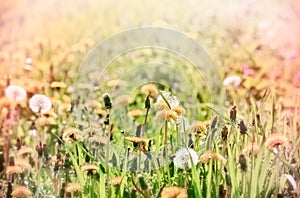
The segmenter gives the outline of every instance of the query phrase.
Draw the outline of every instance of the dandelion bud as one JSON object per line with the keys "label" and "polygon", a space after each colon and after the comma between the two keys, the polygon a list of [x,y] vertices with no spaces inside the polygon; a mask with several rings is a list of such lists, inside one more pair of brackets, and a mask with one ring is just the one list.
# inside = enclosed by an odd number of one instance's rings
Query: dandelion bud
{"label": "dandelion bud", "polygon": [[236,106],[233,106],[230,111],[230,119],[232,122],[236,122],[236,115],[237,113]]}
{"label": "dandelion bud", "polygon": [[149,99],[150,95],[147,95],[145,102],[145,107],[146,109],[150,109],[151,105],[150,107],[150,97]]}
{"label": "dandelion bud", "polygon": [[142,190],[147,190],[148,188],[148,186],[145,181],[143,176],[140,174],[138,176],[138,180],[140,184]]}
{"label": "dandelion bud", "polygon": [[243,135],[247,133],[247,128],[243,120],[241,120],[239,125],[240,129],[240,133]]}
{"label": "dandelion bud", "polygon": [[103,96],[103,98],[106,110],[107,109],[111,109],[112,108],[112,104],[110,98],[111,97],[107,94],[109,93],[105,93]]}
{"label": "dandelion bud", "polygon": [[222,138],[225,142],[227,140],[228,132],[228,128],[224,125],[221,130]]}
{"label": "dandelion bud", "polygon": [[238,163],[240,164],[241,168],[242,171],[246,172],[247,170],[247,166],[246,159],[245,155],[241,154],[238,159]]}

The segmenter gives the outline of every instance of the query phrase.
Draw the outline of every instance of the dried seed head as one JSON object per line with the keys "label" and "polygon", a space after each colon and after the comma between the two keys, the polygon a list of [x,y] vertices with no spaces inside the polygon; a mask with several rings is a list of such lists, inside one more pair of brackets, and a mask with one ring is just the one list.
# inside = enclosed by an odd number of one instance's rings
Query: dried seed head
{"label": "dried seed head", "polygon": [[243,120],[241,120],[239,125],[240,129],[240,133],[243,135],[247,134],[247,126],[245,124]]}
{"label": "dried seed head", "polygon": [[106,94],[103,94],[103,98],[106,110],[107,109],[111,109],[112,107],[112,105],[110,97],[108,93],[104,93]]}
{"label": "dried seed head", "polygon": [[227,129],[226,125],[224,125],[221,130],[222,138],[225,142],[226,141],[228,136],[228,127]]}

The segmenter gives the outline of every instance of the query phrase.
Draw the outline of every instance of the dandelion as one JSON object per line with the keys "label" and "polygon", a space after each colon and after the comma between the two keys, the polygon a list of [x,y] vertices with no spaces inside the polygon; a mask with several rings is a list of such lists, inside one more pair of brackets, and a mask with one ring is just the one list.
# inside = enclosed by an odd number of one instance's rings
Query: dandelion
{"label": "dandelion", "polygon": [[66,191],[72,193],[77,192],[81,192],[82,189],[80,184],[76,182],[72,183],[68,183],[68,187],[67,185]]}
{"label": "dandelion", "polygon": [[19,102],[23,101],[26,97],[26,92],[21,86],[15,85],[10,85],[5,89],[5,93],[6,97],[17,102]]}
{"label": "dandelion", "polygon": [[175,153],[175,157],[173,158],[173,162],[176,167],[183,169],[187,168],[191,168],[193,163],[195,166],[198,162],[198,156],[196,152],[193,149],[189,148],[181,148]]}
{"label": "dandelion", "polygon": [[151,140],[150,139],[143,137],[129,136],[128,136],[124,138],[127,139],[125,140],[135,143],[147,143]]}
{"label": "dandelion", "polygon": [[206,137],[207,127],[203,124],[201,122],[197,122],[190,126],[190,130],[192,134],[192,138],[194,142],[197,139],[204,139]]}
{"label": "dandelion", "polygon": [[130,100],[130,96],[128,95],[122,95],[118,96],[114,101],[114,104],[117,105],[124,106],[128,105],[128,104]]}
{"label": "dandelion", "polygon": [[18,155],[22,155],[23,156],[24,155],[31,154],[33,150],[32,148],[25,146],[23,146],[19,149],[18,154]]}
{"label": "dandelion", "polygon": [[121,177],[115,177],[113,178],[109,181],[109,183],[110,185],[117,186],[121,185],[123,182],[123,178]]}
{"label": "dandelion", "polygon": [[7,166],[6,170],[6,174],[8,175],[19,174],[23,172],[23,169],[19,166]]}
{"label": "dandelion", "polygon": [[177,115],[183,115],[185,113],[185,109],[181,106],[180,105],[175,107],[173,109],[171,109],[177,113]]}
{"label": "dandelion", "polygon": [[282,145],[283,146],[288,146],[289,144],[289,143],[288,139],[284,136],[278,133],[272,133],[274,134],[270,134],[267,138],[265,142],[266,147],[269,149],[276,148]]}
{"label": "dandelion", "polygon": [[226,77],[223,82],[223,84],[226,88],[231,89],[237,88],[240,84],[241,82],[241,78],[239,76],[235,75],[231,75],[231,76]]}
{"label": "dandelion", "polygon": [[99,170],[99,167],[96,165],[92,164],[87,164],[80,167],[81,171],[86,172],[88,172],[88,174],[93,174],[91,173],[95,172]]}
{"label": "dandelion", "polygon": [[177,187],[164,187],[161,192],[161,198],[188,198],[188,194],[186,189]]}
{"label": "dandelion", "polygon": [[169,110],[170,110],[170,109],[166,103],[164,102],[166,101],[161,100],[159,101],[158,101],[154,104],[154,108],[156,111]]}
{"label": "dandelion", "polygon": [[133,117],[131,118],[135,119],[144,115],[144,112],[140,110],[136,109],[135,109],[133,110],[132,110],[128,112],[128,116]]}
{"label": "dandelion", "polygon": [[167,120],[165,121],[169,121],[172,120],[177,121],[177,119],[178,117],[176,112],[172,110],[161,110],[163,111],[158,111],[155,116],[155,119],[162,121]]}
{"label": "dandelion", "polygon": [[75,128],[71,127],[71,128],[66,129],[63,134],[62,137],[63,140],[67,143],[71,143],[75,141],[82,141],[82,139],[80,135],[79,136],[79,131]]}
{"label": "dandelion", "polygon": [[249,142],[251,143],[248,143],[245,147],[242,152],[244,155],[248,154],[252,154],[251,153],[255,155],[257,154],[260,148],[260,147],[257,143],[253,142]]}
{"label": "dandelion", "polygon": [[162,93],[163,97],[160,94],[157,98],[157,102],[164,101],[165,103],[165,100],[163,98],[164,97],[172,110],[174,108],[178,106],[179,106],[180,103],[177,97],[175,96],[171,96],[171,93],[170,92],[166,92],[162,91]]}
{"label": "dandelion", "polygon": [[13,190],[11,194],[13,197],[20,198],[24,198],[31,197],[32,195],[32,193],[27,187],[23,186],[19,186],[17,187]]}
{"label": "dandelion", "polygon": [[68,86],[63,82],[61,82],[55,81],[51,83],[50,86],[52,88],[65,88]]}
{"label": "dandelion", "polygon": [[157,97],[159,93],[157,88],[155,84],[145,84],[147,85],[143,85],[141,88],[141,92],[147,95],[149,95],[153,98],[156,98]]}
{"label": "dandelion", "polygon": [[220,154],[212,151],[210,150],[207,151],[203,154],[200,156],[199,161],[201,163],[207,163],[211,160],[216,161],[220,161],[225,164],[226,163],[226,159]]}
{"label": "dandelion", "polygon": [[30,99],[29,104],[29,106],[33,112],[38,113],[42,113],[42,114],[46,113],[51,109],[52,105],[50,100],[47,96],[40,94],[36,94]]}

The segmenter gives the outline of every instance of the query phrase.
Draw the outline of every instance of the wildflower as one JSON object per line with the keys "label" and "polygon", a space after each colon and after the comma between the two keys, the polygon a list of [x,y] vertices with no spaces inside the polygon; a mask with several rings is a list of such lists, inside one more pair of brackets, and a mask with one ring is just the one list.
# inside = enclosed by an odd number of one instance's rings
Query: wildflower
{"label": "wildflower", "polygon": [[173,162],[176,167],[183,169],[187,168],[191,168],[192,166],[192,162],[195,166],[198,162],[198,156],[196,152],[193,149],[189,148],[181,148],[175,153],[175,157],[173,158]]}
{"label": "wildflower", "polygon": [[14,160],[15,166],[21,167],[23,169],[27,169],[31,167],[31,165],[23,159],[16,159]]}
{"label": "wildflower", "polygon": [[37,130],[36,129],[33,129],[29,130],[29,135],[33,137],[35,137],[37,134]]}
{"label": "wildflower", "polygon": [[24,155],[31,154],[33,150],[32,148],[25,146],[23,146],[19,149],[18,154],[19,155]]}
{"label": "wildflower", "polygon": [[200,156],[199,161],[201,163],[206,163],[210,161],[210,160],[217,161],[221,161],[222,163],[226,163],[226,159],[221,155],[218,153],[214,152],[210,150],[207,151],[203,154]]}
{"label": "wildflower", "polygon": [[162,121],[166,120],[167,121],[173,120],[176,121],[178,117],[177,116],[176,112],[172,110],[161,110],[163,111],[158,111],[155,116],[155,119]]}
{"label": "wildflower", "polygon": [[144,112],[140,110],[136,109],[135,109],[133,110],[132,110],[128,112],[128,116],[133,117],[131,118],[135,119],[144,115]]}
{"label": "wildflower", "polygon": [[80,167],[81,171],[85,172],[89,172],[87,173],[90,174],[99,170],[99,167],[97,165],[91,164],[87,164]]}
{"label": "wildflower", "polygon": [[147,95],[149,95],[153,98],[156,98],[157,97],[159,93],[155,84],[145,84],[147,85],[143,85],[141,88],[141,92]]}
{"label": "wildflower", "polygon": [[74,141],[82,141],[82,139],[80,135],[79,136],[79,131],[75,128],[71,127],[71,128],[66,129],[63,134],[62,137],[63,140],[67,143],[72,143]]}
{"label": "wildflower", "polygon": [[196,122],[198,123],[194,123],[190,128],[191,134],[192,132],[192,138],[194,142],[197,139],[204,139],[206,137],[207,127],[203,124],[200,122]]}
{"label": "wildflower", "polygon": [[266,147],[269,149],[276,148],[280,146],[280,145],[284,146],[288,146],[289,144],[289,143],[288,139],[284,136],[278,133],[272,133],[274,134],[270,134],[267,138],[265,142]]}
{"label": "wildflower", "polygon": [[128,136],[124,138],[127,139],[125,140],[135,143],[143,143],[141,142],[147,143],[151,140],[150,139],[143,137],[129,136]]}
{"label": "wildflower", "polygon": [[[179,101],[177,97],[175,96],[171,96],[171,93],[170,92],[166,92],[162,91],[162,93],[163,97],[160,94],[157,98],[157,102],[163,101],[168,103],[171,109],[175,108],[175,107],[179,106]],[[164,97],[166,100],[166,101],[162,98]]]}
{"label": "wildflower", "polygon": [[61,82],[55,81],[51,83],[50,86],[52,88],[65,88],[68,86],[63,82]]}
{"label": "wildflower", "polygon": [[164,102],[166,101],[161,100],[159,101],[158,101],[154,104],[154,108],[156,111],[169,110],[170,110],[170,109],[166,103]]}
{"label": "wildflower", "polygon": [[6,170],[6,174],[9,175],[18,174],[23,172],[23,169],[19,166],[17,166],[13,165],[15,166],[7,166]]}
{"label": "wildflower", "polygon": [[188,194],[186,189],[177,187],[164,187],[161,192],[161,193],[160,197],[163,198],[188,198]]}
{"label": "wildflower", "polygon": [[5,93],[6,97],[17,102],[19,102],[25,99],[26,97],[26,92],[21,86],[15,85],[10,85],[5,89]]}
{"label": "wildflower", "polygon": [[77,192],[81,192],[82,188],[81,190],[81,185],[79,183],[75,182],[73,183],[68,183],[68,185],[66,189],[66,191],[72,193]]}
{"label": "wildflower", "polygon": [[113,178],[109,181],[109,183],[110,185],[117,186],[121,185],[123,182],[123,178],[121,177],[115,177]]}
{"label": "wildflower", "polygon": [[177,115],[183,115],[185,113],[185,109],[181,106],[179,105],[175,107],[173,109],[171,109],[177,113]]}
{"label": "wildflower", "polygon": [[245,148],[244,148],[242,152],[244,155],[252,153],[253,154],[257,154],[260,148],[260,147],[257,143],[253,142],[251,142],[247,144]]}
{"label": "wildflower", "polygon": [[38,118],[36,122],[40,125],[42,126],[55,125],[56,124],[55,120],[51,117],[41,117],[39,118]]}
{"label": "wildflower", "polygon": [[231,89],[237,88],[240,84],[241,82],[241,78],[239,76],[235,75],[231,75],[231,76],[226,77],[223,82],[223,84],[226,88]]}
{"label": "wildflower", "polygon": [[17,187],[13,190],[11,194],[13,197],[20,198],[24,198],[31,197],[32,195],[32,193],[27,187],[23,186],[19,186]]}
{"label": "wildflower", "polygon": [[30,99],[29,104],[29,105],[32,111],[36,113],[41,113],[43,114],[47,112],[51,109],[52,105],[50,100],[47,96],[40,94],[36,94]]}
{"label": "wildflower", "polygon": [[127,85],[125,81],[119,80],[111,80],[107,82],[107,86],[110,87],[114,88],[115,86],[116,88],[122,86],[126,86]]}
{"label": "wildflower", "polygon": [[114,104],[122,106],[124,106],[128,105],[128,104],[130,100],[130,96],[128,95],[122,95],[118,96],[116,99],[115,97]]}

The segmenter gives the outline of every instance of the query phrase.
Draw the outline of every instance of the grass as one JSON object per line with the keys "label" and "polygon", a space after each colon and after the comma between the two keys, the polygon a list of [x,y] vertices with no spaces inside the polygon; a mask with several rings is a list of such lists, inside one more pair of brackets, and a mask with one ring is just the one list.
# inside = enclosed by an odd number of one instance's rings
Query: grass
{"label": "grass", "polygon": [[[211,93],[203,77],[197,73],[191,63],[174,53],[162,49],[148,48],[132,50],[113,60],[99,80],[96,72],[88,75],[90,83],[76,84],[82,92],[72,97],[79,67],[89,50],[96,46],[95,42],[128,27],[123,25],[111,13],[104,24],[104,15],[97,15],[101,19],[99,23],[87,19],[96,16],[96,8],[90,9],[91,13],[78,13],[79,5],[74,4],[68,15],[75,17],[70,24],[67,17],[56,23],[50,20],[48,26],[66,29],[65,24],[73,30],[80,22],[85,22],[83,30],[75,33],[70,37],[57,31],[53,32],[41,28],[37,30],[39,36],[27,36],[35,30],[28,20],[24,21],[26,41],[19,40],[21,36],[15,33],[1,41],[0,60],[0,105],[1,109],[0,120],[0,196],[12,197],[20,185],[32,192],[27,196],[42,197],[170,197],[174,194],[189,197],[298,197],[300,181],[299,116],[299,100],[296,64],[300,62],[298,56],[288,60],[281,53],[280,43],[274,47],[256,27],[259,19],[265,17],[262,11],[253,8],[257,15],[248,15],[244,19],[249,26],[243,28],[229,24],[221,13],[212,18],[209,10],[205,13],[197,13],[197,6],[182,5],[190,8],[190,12],[181,12],[179,7],[173,6],[181,17],[179,21],[190,18],[195,13],[195,19],[203,17],[209,22],[203,24],[204,31],[193,27],[195,22],[178,22],[180,29],[205,46],[218,66],[219,74],[211,74],[207,79],[214,79],[216,75],[220,75],[222,79],[234,74],[241,78],[241,83],[232,89],[226,88],[226,102],[218,108],[211,106]],[[42,93],[51,99],[52,109],[43,115],[32,112],[29,106],[29,101],[33,94]],[[26,89],[27,95],[21,102],[10,99],[5,93],[6,86],[17,84]],[[192,154],[183,157],[182,162],[186,168],[180,168],[174,154],[181,148],[193,148],[199,157],[194,163]],[[154,13],[148,14],[149,19],[133,19],[131,14],[124,14],[130,24],[151,24],[158,20]],[[281,3],[276,3],[270,17],[277,19]],[[142,88],[150,84],[155,86],[153,96]],[[162,77],[159,82],[143,82],[155,75]],[[14,9],[5,4],[3,11],[7,17],[13,14],[9,11]],[[108,24],[105,30],[101,33],[94,31],[96,27]],[[184,110],[173,107],[174,100],[179,102]],[[2,32],[9,31],[11,25],[5,23]],[[173,27],[173,21],[163,17],[166,23]],[[29,57],[33,60],[24,67],[24,60]],[[236,105],[237,116],[229,114]],[[174,99],[164,95],[165,91],[178,98]],[[212,10],[221,6],[215,2],[211,5]],[[31,11],[33,16],[38,13],[38,6]],[[278,135],[272,143],[270,134]],[[243,68],[250,69],[254,74],[246,73]],[[63,16],[63,11],[59,8],[56,13]],[[44,136],[45,140],[40,143],[37,138]],[[279,74],[270,73],[271,68],[275,69]],[[101,9],[105,10],[111,4],[105,4]],[[125,9],[116,6],[117,13]],[[53,86],[53,82],[63,82],[58,86]],[[110,96],[104,100],[103,95],[108,92]],[[245,123],[246,133],[241,125],[241,121]],[[144,7],[136,2],[133,6]],[[232,11],[238,12],[231,3]],[[213,27],[209,27],[213,23],[219,24]],[[136,69],[146,63],[142,69]],[[38,135],[32,135],[35,129]],[[30,150],[20,155],[25,149]],[[215,102],[221,99],[212,98]],[[293,181],[297,187],[293,189]],[[11,43],[6,40],[16,41]],[[286,69],[281,69],[283,64]]]}

